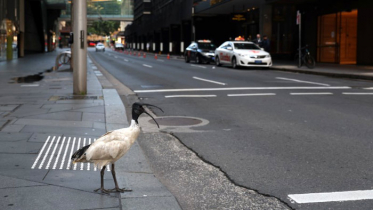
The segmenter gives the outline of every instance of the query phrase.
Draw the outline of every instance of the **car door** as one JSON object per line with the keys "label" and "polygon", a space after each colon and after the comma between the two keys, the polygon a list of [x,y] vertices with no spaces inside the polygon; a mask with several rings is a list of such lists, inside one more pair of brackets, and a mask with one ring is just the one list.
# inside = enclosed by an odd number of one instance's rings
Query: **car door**
{"label": "car door", "polygon": [[230,47],[230,43],[228,42],[224,43],[223,45],[220,49],[218,53],[219,58],[221,63],[230,63],[230,55],[231,53],[229,49],[228,48]]}
{"label": "car door", "polygon": [[191,60],[194,60],[195,62],[196,59],[198,46],[197,43],[193,43],[191,47]]}

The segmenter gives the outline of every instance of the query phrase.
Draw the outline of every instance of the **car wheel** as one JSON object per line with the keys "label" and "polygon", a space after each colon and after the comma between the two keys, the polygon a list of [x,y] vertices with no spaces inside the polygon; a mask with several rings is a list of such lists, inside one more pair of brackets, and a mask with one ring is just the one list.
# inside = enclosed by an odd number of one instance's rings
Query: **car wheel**
{"label": "car wheel", "polygon": [[237,69],[238,67],[237,62],[235,57],[233,57],[232,60],[232,68]]}
{"label": "car wheel", "polygon": [[221,66],[221,65],[218,55],[215,59],[215,62],[216,66]]}
{"label": "car wheel", "polygon": [[200,64],[201,62],[201,60],[199,56],[197,54],[196,59],[196,63]]}
{"label": "car wheel", "polygon": [[186,55],[185,56],[185,62],[188,63],[190,62],[190,58]]}

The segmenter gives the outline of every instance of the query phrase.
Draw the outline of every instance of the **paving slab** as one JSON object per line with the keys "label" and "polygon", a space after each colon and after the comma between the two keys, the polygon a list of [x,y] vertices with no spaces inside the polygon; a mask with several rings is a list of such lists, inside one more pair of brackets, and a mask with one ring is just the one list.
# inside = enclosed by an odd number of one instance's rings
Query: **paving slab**
{"label": "paving slab", "polygon": [[28,142],[39,142],[44,143],[48,137],[49,136],[63,136],[63,134],[61,133],[46,133],[40,132],[42,133],[33,133],[31,137],[28,140]]}
{"label": "paving slab", "polygon": [[63,135],[70,136],[88,137],[89,136],[100,136],[106,133],[106,130],[91,128],[71,127],[64,127],[46,126],[42,126],[26,125],[22,130],[22,132],[29,133],[62,133]]}
{"label": "paving slab", "polygon": [[0,189],[7,188],[17,188],[21,187],[38,186],[43,186],[48,185],[42,183],[30,181],[22,179],[20,179],[12,177],[0,175]]}
{"label": "paving slab", "polygon": [[104,106],[99,105],[97,106],[87,108],[83,108],[71,110],[73,111],[77,111],[87,113],[101,113],[101,114],[105,113],[105,109]]}
{"label": "paving slab", "polygon": [[92,128],[93,126],[93,122],[85,121],[76,121],[58,120],[54,120],[34,119],[28,119],[22,118],[24,119],[19,119],[13,124],[18,125],[26,125],[43,126],[47,126],[66,127],[73,127]]}
{"label": "paving slab", "polygon": [[0,141],[2,141],[6,142],[7,141],[12,142],[23,141],[27,141],[32,135],[32,133],[18,133],[4,132],[0,132]]}
{"label": "paving slab", "polygon": [[87,121],[100,122],[104,123],[105,121],[105,114],[97,113],[83,113],[82,117],[82,121]]}
{"label": "paving slab", "polygon": [[82,119],[82,113],[77,112],[61,111],[63,112],[58,112],[43,114],[26,117],[29,119],[42,119],[55,120],[72,121],[81,121]]}
{"label": "paving slab", "polygon": [[123,210],[135,210],[142,209],[161,210],[181,210],[181,209],[177,201],[173,196],[165,197],[154,197],[144,196],[140,198],[129,198],[121,199],[122,209]]}
{"label": "paving slab", "polygon": [[50,186],[34,186],[23,188],[8,188],[0,190],[0,209],[10,209],[8,208],[17,209],[40,210],[48,210],[52,209],[56,210],[61,209],[61,210],[72,209],[96,209],[112,207],[116,207],[119,205],[118,200],[119,199],[108,196],[99,194],[91,193],[90,192],[87,196],[87,192],[62,187],[54,186],[48,185]]}
{"label": "paving slab", "polygon": [[19,132],[23,129],[25,125],[12,125],[8,124],[8,125],[4,127],[1,131],[4,132]]}
{"label": "paving slab", "polygon": [[22,141],[17,141],[19,142],[2,142],[1,145],[0,149],[0,153],[23,154],[37,154],[42,146],[44,144],[40,143],[30,143]]}
{"label": "paving slab", "polygon": [[119,173],[131,172],[138,173],[147,173],[151,174],[153,172],[152,171],[144,154],[143,153],[141,148],[137,142],[135,142],[130,149],[125,155],[125,156],[120,159],[116,162],[116,172]]}

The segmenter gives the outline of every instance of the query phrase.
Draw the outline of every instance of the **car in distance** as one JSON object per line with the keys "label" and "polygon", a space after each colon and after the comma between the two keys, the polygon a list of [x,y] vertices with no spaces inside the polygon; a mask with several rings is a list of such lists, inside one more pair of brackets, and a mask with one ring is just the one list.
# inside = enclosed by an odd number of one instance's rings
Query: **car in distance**
{"label": "car in distance", "polygon": [[185,60],[187,63],[191,61],[192,60],[196,62],[197,63],[207,63],[214,62],[214,52],[216,48],[214,44],[209,40],[199,40],[196,42],[192,42],[185,50],[184,56]]}
{"label": "car in distance", "polygon": [[97,51],[101,51],[105,52],[105,48],[104,44],[100,43],[97,43],[95,48],[97,53]]}
{"label": "car in distance", "polygon": [[121,43],[115,43],[115,50],[124,50],[124,45]]}
{"label": "car in distance", "polygon": [[223,64],[230,64],[233,68],[237,68],[241,66],[246,67],[268,67],[272,66],[272,60],[270,54],[252,42],[244,41],[229,41],[225,42],[215,50],[215,63],[218,67]]}

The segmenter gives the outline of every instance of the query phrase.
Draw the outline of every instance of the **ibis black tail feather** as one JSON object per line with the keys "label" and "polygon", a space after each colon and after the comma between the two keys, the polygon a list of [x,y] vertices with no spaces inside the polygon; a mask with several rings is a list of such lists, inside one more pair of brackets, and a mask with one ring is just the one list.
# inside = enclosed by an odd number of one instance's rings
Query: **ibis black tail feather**
{"label": "ibis black tail feather", "polygon": [[85,154],[86,150],[90,147],[90,145],[86,145],[88,146],[85,146],[78,150],[72,155],[71,160],[74,162],[72,163],[79,162],[85,162]]}

